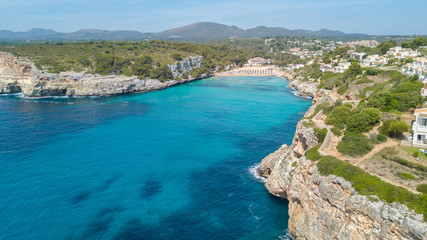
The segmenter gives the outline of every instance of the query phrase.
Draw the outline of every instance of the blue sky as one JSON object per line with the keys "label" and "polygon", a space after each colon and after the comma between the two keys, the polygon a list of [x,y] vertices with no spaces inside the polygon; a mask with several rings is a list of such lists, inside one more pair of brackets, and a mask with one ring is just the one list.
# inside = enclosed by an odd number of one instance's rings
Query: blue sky
{"label": "blue sky", "polygon": [[157,32],[175,27],[179,27],[196,22],[208,21],[237,26],[244,29],[260,26],[283,27],[290,29],[300,29],[317,30],[321,28],[327,28],[333,30],[339,30],[350,33],[387,34],[427,34],[427,0],[218,0],[214,1],[202,0],[186,0],[182,1],[160,0],[154,1],[150,0],[0,0],[0,29],[6,29],[14,31],[26,31],[32,28],[48,28],[63,32],[72,32],[80,29],[135,30],[143,32]]}

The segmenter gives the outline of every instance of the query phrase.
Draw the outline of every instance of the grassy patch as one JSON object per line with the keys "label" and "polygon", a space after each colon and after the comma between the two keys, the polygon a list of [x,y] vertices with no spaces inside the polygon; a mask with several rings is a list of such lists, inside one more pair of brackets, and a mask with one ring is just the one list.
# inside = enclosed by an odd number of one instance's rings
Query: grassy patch
{"label": "grassy patch", "polygon": [[321,144],[319,144],[307,150],[305,153],[306,158],[312,161],[316,161],[320,159],[321,157],[320,152],[319,154],[318,150],[321,146]]}
{"label": "grassy patch", "polygon": [[419,186],[418,184],[416,190],[419,192],[424,193],[422,194],[427,194],[427,184],[420,184]]}
{"label": "grassy patch", "polygon": [[375,81],[365,78],[362,79],[357,81],[356,84],[359,85],[368,83],[372,83]]}
{"label": "grassy patch", "polygon": [[304,127],[313,127],[316,125],[310,120],[308,121],[303,121],[302,123]]}
{"label": "grassy patch", "polygon": [[407,173],[402,172],[397,174],[398,176],[399,177],[406,180],[414,180],[415,178],[412,174],[408,173]]}
{"label": "grassy patch", "polygon": [[326,136],[328,131],[327,130],[326,128],[321,129],[319,128],[315,128],[314,131],[314,133],[317,139],[318,139],[318,143],[321,144],[324,142]]}
{"label": "grassy patch", "polygon": [[367,137],[362,134],[351,134],[344,136],[342,140],[338,145],[337,147],[338,151],[349,156],[355,157],[356,156],[362,156],[370,152],[373,148],[372,144],[368,141]]}
{"label": "grassy patch", "polygon": [[376,137],[376,138],[379,142],[383,142],[387,141],[387,136],[386,136],[382,134],[378,134]]}
{"label": "grassy patch", "polygon": [[427,172],[427,166],[421,165],[423,164],[418,164],[404,159],[400,157],[393,155],[389,155],[383,152],[384,153],[380,153],[380,156],[387,160],[389,160],[400,164],[407,167],[418,170],[418,171]]}
{"label": "grassy patch", "polygon": [[407,152],[412,153],[413,156],[416,152],[417,153],[419,157],[426,159],[427,159],[427,154],[421,154],[419,151],[420,148],[411,147],[407,146],[401,146],[402,149]]}
{"label": "grassy patch", "polygon": [[332,175],[340,176],[352,183],[352,185],[359,194],[370,196],[371,195],[376,195],[381,199],[389,203],[396,202],[404,204],[418,213],[424,215],[424,220],[427,220],[427,194],[415,194],[401,187],[399,187],[383,181],[379,177],[373,176],[361,169],[348,163],[331,156],[326,156],[321,158],[317,164],[319,171],[321,175]]}
{"label": "grassy patch", "polygon": [[342,135],[342,131],[338,128],[337,127],[333,127],[330,129],[332,133],[336,136],[338,136],[338,137]]}

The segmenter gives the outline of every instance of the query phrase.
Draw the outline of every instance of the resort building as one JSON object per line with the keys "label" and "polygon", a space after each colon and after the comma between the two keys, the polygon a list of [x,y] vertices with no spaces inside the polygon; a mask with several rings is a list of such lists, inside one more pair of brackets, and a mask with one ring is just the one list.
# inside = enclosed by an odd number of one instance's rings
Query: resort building
{"label": "resort building", "polygon": [[342,73],[350,67],[351,63],[349,62],[345,62],[341,63],[337,63],[339,64],[333,68],[334,73],[335,72]]}
{"label": "resort building", "polygon": [[349,50],[348,53],[350,58],[355,59],[361,62],[363,58],[364,55],[366,55],[366,53],[362,53],[356,52],[353,50]]}
{"label": "resort building", "polygon": [[255,57],[257,58],[253,58],[248,60],[248,64],[247,65],[251,66],[258,65],[269,64],[271,63],[271,59],[266,59],[259,57]]}
{"label": "resort building", "polygon": [[426,138],[427,134],[427,108],[423,108],[421,109],[416,109],[414,112],[416,119],[412,124],[412,129],[413,133],[412,140],[412,144],[417,145],[422,145],[427,146]]}
{"label": "resort building", "polygon": [[388,61],[386,57],[380,56],[377,54],[373,54],[375,55],[370,55],[363,59],[362,63],[362,67],[380,66],[387,64]]}
{"label": "resort building", "polygon": [[402,59],[403,58],[413,58],[419,56],[420,53],[419,52],[415,50],[415,51],[410,48],[394,47],[395,48],[390,48],[390,49],[386,54],[392,58]]}
{"label": "resort building", "polygon": [[420,58],[415,58],[412,63],[406,64],[402,69],[402,70],[404,73],[413,75],[418,74],[421,80],[427,80],[427,57],[424,57]]}

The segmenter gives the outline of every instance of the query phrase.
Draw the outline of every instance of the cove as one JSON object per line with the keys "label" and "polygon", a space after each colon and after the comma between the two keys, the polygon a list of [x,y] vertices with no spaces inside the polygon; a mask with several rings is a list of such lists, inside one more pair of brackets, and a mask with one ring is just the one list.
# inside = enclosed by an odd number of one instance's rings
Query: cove
{"label": "cove", "polygon": [[214,77],[155,92],[107,98],[61,98],[29,99],[14,95],[0,96],[0,208],[0,239],[277,239],[286,235],[288,217],[287,212],[287,202],[270,196],[262,184],[248,170],[283,144],[290,144],[294,135],[297,122],[311,105],[311,100],[295,96],[284,79],[275,77]]}

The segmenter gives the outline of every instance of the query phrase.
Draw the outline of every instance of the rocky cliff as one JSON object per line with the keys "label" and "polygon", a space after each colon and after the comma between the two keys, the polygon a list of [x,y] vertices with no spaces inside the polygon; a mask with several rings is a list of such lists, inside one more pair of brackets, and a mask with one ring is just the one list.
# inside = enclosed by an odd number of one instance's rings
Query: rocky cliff
{"label": "rocky cliff", "polygon": [[[0,94],[9,93],[18,93],[22,92],[25,96],[32,97],[57,96],[105,96],[123,94],[138,92],[144,92],[163,89],[175,85],[195,80],[191,75],[187,79],[162,81],[154,79],[138,79],[136,76],[128,77],[121,75],[109,75],[105,76],[93,74],[66,72],[58,74],[44,74],[37,70],[32,63],[26,63],[19,61],[9,54],[0,52]],[[182,61],[180,67],[173,70],[174,76],[182,76],[183,73],[191,73],[192,70],[202,66],[203,62],[203,57],[193,57]]]}
{"label": "rocky cliff", "polygon": [[[427,239],[427,225],[423,220],[423,216],[416,213],[404,205],[395,203],[391,204],[359,194],[352,188],[351,183],[340,177],[334,176],[321,176],[315,162],[305,159],[304,152],[318,143],[312,128],[304,126],[300,120],[297,126],[296,133],[290,146],[285,145],[261,161],[260,168],[261,175],[268,177],[266,187],[271,194],[282,198],[286,198],[289,202],[289,233],[293,239]],[[327,92],[307,90],[306,94],[313,96],[313,103],[319,102],[320,98],[324,97]],[[293,82],[293,87],[297,89],[304,88],[303,84]],[[307,111],[306,116],[312,115],[315,104]]]}

